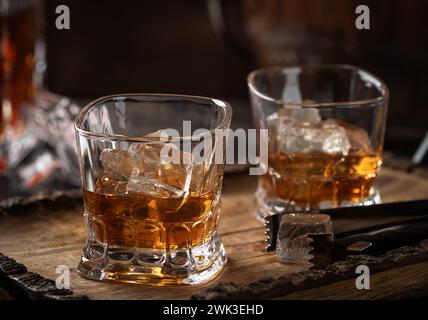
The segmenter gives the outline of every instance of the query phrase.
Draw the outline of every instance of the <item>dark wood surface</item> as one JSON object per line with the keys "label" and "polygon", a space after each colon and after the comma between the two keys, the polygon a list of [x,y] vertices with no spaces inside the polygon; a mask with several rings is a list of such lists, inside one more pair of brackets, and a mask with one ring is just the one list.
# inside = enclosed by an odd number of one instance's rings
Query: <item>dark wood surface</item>
{"label": "dark wood surface", "polygon": [[[228,175],[225,179],[223,195],[223,210],[220,225],[220,233],[228,255],[228,263],[219,277],[207,285],[194,287],[168,287],[154,288],[145,286],[96,282],[81,278],[75,271],[81,254],[86,232],[83,224],[81,201],[77,194],[65,195],[44,195],[35,200],[11,201],[2,204],[0,220],[0,252],[26,266],[28,271],[36,273],[48,279],[56,279],[55,268],[60,265],[67,265],[71,267],[71,289],[77,297],[84,295],[91,299],[156,299],[223,298],[224,290],[231,292],[229,297],[255,298],[361,298],[365,297],[376,298],[419,296],[427,294],[428,284],[428,259],[425,251],[426,243],[405,253],[399,253],[399,258],[393,258],[395,253],[389,253],[386,260],[371,260],[367,262],[373,264],[373,274],[372,289],[364,292],[355,289],[355,275],[352,269],[355,263],[361,263],[366,260],[352,261],[348,270],[342,273],[334,270],[308,271],[309,265],[288,265],[277,262],[274,253],[263,252],[264,229],[261,223],[255,219],[253,194],[256,186],[256,178],[243,175]],[[379,186],[385,202],[428,198],[428,180],[415,174],[384,168],[380,175]],[[339,221],[335,226],[337,232],[380,222],[375,220],[353,221],[348,220]],[[247,291],[254,287],[257,291]]]}

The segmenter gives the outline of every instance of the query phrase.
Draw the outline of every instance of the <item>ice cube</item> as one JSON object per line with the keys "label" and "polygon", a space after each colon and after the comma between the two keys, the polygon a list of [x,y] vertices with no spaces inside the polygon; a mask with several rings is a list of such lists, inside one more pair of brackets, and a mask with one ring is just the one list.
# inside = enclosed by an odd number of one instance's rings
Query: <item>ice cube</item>
{"label": "ice cube", "polygon": [[277,257],[279,262],[286,263],[303,263],[308,262],[311,258],[310,252],[312,249],[310,245],[312,239],[307,234],[303,234],[286,240],[286,242],[279,245],[277,245]]}
{"label": "ice cube", "polygon": [[113,149],[106,149],[101,152],[100,156],[100,160],[104,169],[109,170],[123,177],[129,178],[131,174],[133,166],[131,161],[131,157],[129,153],[125,150]]}
{"label": "ice cube", "polygon": [[106,170],[99,176],[96,182],[95,191],[100,193],[109,194],[127,194],[127,187],[128,179],[119,174],[116,173],[110,170]]}
{"label": "ice cube", "polygon": [[269,128],[273,127],[273,131],[277,152],[291,153],[304,152],[322,152],[330,154],[338,154],[347,155],[351,147],[346,130],[334,120],[329,119],[322,122],[317,109],[303,108],[302,109],[280,110],[276,117],[271,115]]}
{"label": "ice cube", "polygon": [[192,166],[190,165],[172,164],[165,164],[152,158],[145,158],[144,160],[140,160],[133,169],[127,188],[129,192],[134,192],[143,193],[154,196],[156,195],[164,197],[164,196],[179,197],[188,192],[190,183]]}
{"label": "ice cube", "polygon": [[[172,164],[171,163],[180,165],[182,162],[181,158],[177,159],[170,153],[179,154],[181,152],[177,146],[173,143],[168,141],[168,133],[164,130],[159,130],[150,134],[146,135],[146,137],[154,138],[158,137],[159,139],[152,142],[132,143],[128,149],[128,152],[131,158],[131,162],[133,170],[138,169],[140,173],[151,170],[153,165],[166,164]],[[165,146],[169,157],[167,159],[162,151]]]}
{"label": "ice cube", "polygon": [[152,167],[161,162],[161,156],[160,156],[162,145],[157,144],[153,143],[132,143],[128,150],[130,158],[130,163],[135,175],[135,170],[138,169],[141,174],[145,171],[148,171],[152,169]]}
{"label": "ice cube", "polygon": [[[175,144],[171,142],[167,142],[165,138],[169,135],[163,129],[149,135],[151,137],[161,137],[160,141],[147,142],[141,143],[132,143],[128,150],[131,158],[132,170],[128,187],[128,192],[136,192],[154,196],[169,197],[180,197],[189,192],[189,188],[192,174],[192,164],[183,161],[183,154]],[[179,154],[178,159],[171,155],[171,158],[166,159],[161,151],[167,150],[171,153]]]}
{"label": "ice cube", "polygon": [[162,150],[166,145],[175,151],[180,152],[180,150],[172,143],[167,142],[168,135],[165,130],[160,130],[146,136],[149,137],[159,137],[159,140],[155,139],[149,142],[133,143],[129,146],[128,150],[110,149],[106,149],[101,152],[100,159],[104,170],[97,182],[97,189],[99,192],[112,193],[140,193],[153,196],[168,197],[180,197],[189,190],[192,166],[190,160],[190,164],[174,163],[170,163],[162,158]]}
{"label": "ice cube", "polygon": [[268,129],[276,135],[281,128],[287,125],[295,123],[309,123],[316,124],[321,122],[321,118],[319,114],[319,110],[312,108],[284,108],[277,111],[267,117]]}
{"label": "ice cube", "polygon": [[128,193],[135,193],[161,197],[176,198],[182,197],[185,191],[175,187],[160,180],[151,178],[147,176],[141,175],[137,175],[131,177],[126,187]]}
{"label": "ice cube", "polygon": [[280,262],[299,263],[307,262],[312,257],[309,253],[312,249],[310,245],[312,241],[309,235],[312,234],[332,234],[332,226],[330,216],[323,214],[300,213],[298,214],[284,214],[281,219],[280,225],[277,238],[277,250],[276,248],[277,257]]}

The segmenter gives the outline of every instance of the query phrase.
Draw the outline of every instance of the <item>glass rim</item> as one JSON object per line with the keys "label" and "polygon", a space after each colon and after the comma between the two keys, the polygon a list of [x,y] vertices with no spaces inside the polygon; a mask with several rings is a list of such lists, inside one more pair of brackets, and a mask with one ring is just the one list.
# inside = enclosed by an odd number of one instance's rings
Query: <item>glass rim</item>
{"label": "glass rim", "polygon": [[[247,83],[251,92],[258,96],[260,98],[274,103],[286,105],[289,107],[301,108],[302,107],[321,108],[338,107],[352,107],[364,105],[374,105],[388,100],[389,96],[389,89],[383,80],[363,68],[357,66],[346,64],[321,64],[319,65],[299,65],[287,67],[276,66],[272,67],[257,69],[248,74],[247,79]],[[255,84],[255,76],[265,73],[270,73],[280,71],[287,72],[298,69],[303,71],[308,70],[349,70],[362,72],[370,82],[376,85],[380,92],[379,96],[371,99],[363,99],[348,101],[316,102],[303,102],[301,103],[291,102],[281,99],[277,99],[263,93],[258,90]]]}
{"label": "glass rim", "polygon": [[170,137],[169,141],[160,141],[165,143],[173,141],[188,141],[186,140],[192,141],[197,138],[202,138],[208,135],[214,134],[216,129],[224,129],[230,125],[232,114],[232,108],[230,104],[223,100],[200,96],[176,94],[146,93],[126,93],[124,94],[116,94],[104,96],[90,102],[78,113],[74,123],[74,127],[77,133],[91,139],[104,139],[122,141],[151,142],[155,142],[159,143],[159,137],[136,136],[128,135],[112,134],[91,132],[82,128],[84,122],[89,111],[103,102],[113,101],[116,99],[137,98],[154,99],[158,98],[162,99],[183,100],[198,102],[208,104],[213,104],[221,109],[223,114],[223,117],[218,125],[211,129],[204,128],[209,132],[188,136]]}

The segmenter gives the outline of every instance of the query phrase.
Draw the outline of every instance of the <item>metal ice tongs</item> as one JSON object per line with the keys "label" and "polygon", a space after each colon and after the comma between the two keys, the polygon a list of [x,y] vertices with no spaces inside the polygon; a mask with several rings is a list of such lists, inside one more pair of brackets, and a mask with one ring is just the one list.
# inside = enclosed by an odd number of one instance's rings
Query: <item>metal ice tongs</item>
{"label": "metal ice tongs", "polygon": [[[417,201],[411,201],[365,206],[319,210],[317,213],[327,214],[331,217],[334,229],[335,222],[339,219],[384,218],[396,218],[400,220],[373,226],[337,233],[324,235],[316,234],[308,236],[314,241],[310,245],[313,249],[311,252],[312,258],[311,262],[315,264],[327,264],[344,258],[348,255],[361,253],[375,255],[381,254],[389,250],[408,245],[413,245],[420,241],[428,238],[428,200],[419,200]],[[287,213],[280,213],[265,218],[266,250],[271,251],[276,248],[276,241],[280,225],[282,215]]]}

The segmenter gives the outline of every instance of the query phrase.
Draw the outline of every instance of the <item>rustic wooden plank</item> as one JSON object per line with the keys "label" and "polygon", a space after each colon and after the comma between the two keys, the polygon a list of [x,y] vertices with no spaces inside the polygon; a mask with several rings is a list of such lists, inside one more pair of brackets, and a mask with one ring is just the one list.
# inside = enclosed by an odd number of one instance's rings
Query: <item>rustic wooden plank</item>
{"label": "rustic wooden plank", "polygon": [[[59,265],[67,265],[71,267],[71,289],[78,294],[84,294],[93,299],[188,299],[192,296],[220,283],[234,282],[239,286],[246,286],[259,280],[264,277],[275,279],[289,274],[302,272],[308,269],[308,265],[285,265],[277,262],[274,254],[263,252],[264,229],[261,223],[255,219],[255,210],[253,194],[256,186],[256,177],[241,175],[230,175],[225,177],[223,196],[223,211],[219,228],[229,259],[224,271],[213,282],[203,286],[157,288],[135,285],[95,282],[82,278],[74,271],[81,255],[86,233],[83,222],[81,202],[76,194],[70,202],[64,197],[59,197],[61,205],[56,205],[55,195],[48,201],[41,199],[38,205],[19,204],[19,210],[15,211],[15,205],[3,206],[0,210],[5,216],[0,217],[0,252],[26,265],[29,270],[49,279],[56,279],[55,269]],[[384,168],[379,179],[380,189],[385,202],[428,198],[428,181],[416,175]],[[363,227],[378,222],[375,218],[373,221],[339,221],[336,232],[356,227]]]}

